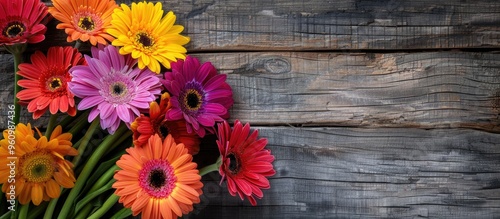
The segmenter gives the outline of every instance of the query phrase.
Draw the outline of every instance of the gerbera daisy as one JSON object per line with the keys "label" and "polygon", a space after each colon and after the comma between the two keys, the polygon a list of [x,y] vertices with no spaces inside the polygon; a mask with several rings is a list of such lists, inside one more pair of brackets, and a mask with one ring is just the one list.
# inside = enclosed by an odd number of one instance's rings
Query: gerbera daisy
{"label": "gerbera daisy", "polygon": [[197,154],[199,150],[200,139],[196,133],[187,133],[186,125],[184,120],[170,121],[165,119],[165,112],[171,108],[170,100],[170,96],[168,93],[164,93],[161,97],[160,104],[154,101],[150,103],[149,117],[142,114],[134,120],[130,127],[133,132],[133,142],[135,146],[140,147],[146,144],[149,138],[157,133],[163,140],[170,133],[176,143],[183,143],[187,148],[189,153],[193,155]]}
{"label": "gerbera daisy", "polygon": [[69,85],[70,90],[78,97],[82,98],[81,102],[77,105],[79,110],[92,109],[89,115],[88,122],[92,121],[99,115],[102,129],[107,129],[109,133],[113,134],[117,129],[121,120],[129,126],[141,112],[139,111],[148,109],[150,102],[154,101],[161,92],[161,84],[156,74],[146,69],[142,70],[134,67],[136,61],[127,56],[123,56],[118,53],[118,49],[111,45],[99,49],[92,47],[92,57],[84,56],[89,66],[75,66],[69,70],[73,78]]}
{"label": "gerbera daisy", "polygon": [[94,47],[98,43],[105,45],[107,44],[107,40],[111,42],[115,38],[106,33],[106,30],[111,27],[111,15],[114,9],[118,7],[114,0],[52,0],[54,7],[50,7],[48,10],[56,19],[62,22],[55,27],[58,29],[64,29],[68,35],[67,40],[69,42],[80,40],[83,42],[89,41]]}
{"label": "gerbera daisy", "polygon": [[142,212],[142,218],[176,218],[193,210],[193,203],[199,203],[203,185],[201,181],[201,177],[198,173],[197,164],[192,161],[192,156],[182,144],[176,144],[170,134],[162,141],[158,135],[154,135],[149,140],[148,144],[143,147],[134,147],[126,149],[127,154],[123,155],[116,163],[122,170],[117,171],[114,176],[116,180],[112,187],[116,189],[115,194],[120,196],[119,202],[124,204],[125,207],[130,208],[135,216]]}
{"label": "gerbera daisy", "polygon": [[2,0],[0,3],[0,45],[10,45],[24,43],[39,43],[45,39],[46,26],[41,23],[44,18],[47,14],[47,8],[44,3],[39,0]]}
{"label": "gerbera daisy", "polygon": [[257,140],[258,130],[253,131],[249,136],[251,126],[247,123],[244,127],[237,119],[234,124],[234,128],[232,131],[227,121],[218,124],[218,138],[217,143],[222,159],[222,163],[218,171],[222,177],[221,184],[226,178],[229,193],[233,196],[239,195],[242,201],[246,196],[254,207],[257,203],[255,197],[260,198],[264,197],[261,189],[270,189],[270,184],[267,178],[275,174],[272,163],[274,161],[274,157],[269,150],[264,149],[267,143],[267,139],[263,138]]}
{"label": "gerbera daisy", "polygon": [[85,64],[85,61],[77,49],[70,47],[49,47],[46,57],[41,51],[36,51],[31,57],[31,64],[27,63],[23,63],[19,65],[19,71],[16,73],[26,78],[19,81],[18,85],[25,88],[16,95],[22,102],[29,103],[27,108],[29,112],[33,113],[33,118],[38,119],[48,108],[51,114],[55,114],[59,111],[66,113],[73,117],[76,113],[74,97],[73,93],[67,88],[67,82],[71,81],[71,77],[68,71],[72,66]]}
{"label": "gerbera daisy", "polygon": [[138,65],[141,70],[147,66],[152,72],[160,73],[160,63],[167,68],[170,68],[170,63],[179,59],[184,59],[187,51],[183,46],[189,42],[190,38],[180,35],[184,28],[182,25],[174,25],[176,17],[172,11],[168,12],[164,17],[161,2],[155,3],[140,2],[138,3],[132,3],[131,8],[125,4],[121,4],[121,8],[116,8],[112,16],[112,27],[106,31],[117,39],[111,43],[116,46],[120,46],[120,54],[131,54],[134,59],[138,59]]}
{"label": "gerbera daisy", "polygon": [[209,61],[200,66],[199,60],[191,56],[187,56],[186,60],[180,60],[172,64],[172,73],[165,73],[165,80],[161,80],[163,84],[172,95],[171,101],[172,107],[166,114],[167,120],[178,120],[184,118],[186,121],[186,126],[188,133],[196,132],[200,137],[204,137],[206,130],[213,133],[215,122],[219,122],[229,117],[228,109],[232,106],[233,102],[232,95],[232,89],[226,82],[226,74],[218,74],[214,66]]}
{"label": "gerbera daisy", "polygon": [[[17,159],[13,158],[8,149],[9,143],[7,139],[6,132],[4,132],[4,139],[0,141],[0,172],[0,181],[3,185],[2,190],[5,194],[10,189],[11,185],[15,186],[15,194],[21,204],[28,204],[31,200],[34,205],[39,205],[42,201],[46,201],[60,196],[60,186],[67,188],[72,188],[76,180],[73,173],[71,162],[64,159],[64,156],[74,156],[78,154],[78,151],[72,147],[71,139],[72,135],[68,133],[62,133],[61,126],[56,127],[51,135],[49,141],[44,135],[37,139],[32,135],[32,131],[27,131],[26,128],[31,128],[30,124],[26,126],[20,123],[17,127],[15,132],[16,140],[15,155]],[[9,174],[12,162],[16,173],[13,181]]]}

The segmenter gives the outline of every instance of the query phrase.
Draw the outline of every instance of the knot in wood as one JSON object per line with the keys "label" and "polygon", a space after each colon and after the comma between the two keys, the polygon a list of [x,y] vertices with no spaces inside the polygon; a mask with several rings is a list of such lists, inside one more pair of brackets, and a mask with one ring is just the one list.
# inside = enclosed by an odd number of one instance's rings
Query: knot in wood
{"label": "knot in wood", "polygon": [[290,72],[291,68],[290,62],[288,60],[281,58],[271,58],[264,61],[264,67],[268,72],[273,73],[285,73]]}

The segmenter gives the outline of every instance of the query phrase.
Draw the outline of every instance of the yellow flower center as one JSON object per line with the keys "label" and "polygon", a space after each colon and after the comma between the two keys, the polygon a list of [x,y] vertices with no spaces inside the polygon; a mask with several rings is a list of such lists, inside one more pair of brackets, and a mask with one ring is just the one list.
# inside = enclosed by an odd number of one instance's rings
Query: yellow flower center
{"label": "yellow flower center", "polygon": [[185,95],[184,96],[184,105],[188,108],[186,109],[194,111],[197,110],[201,107],[202,103],[202,97],[200,93],[197,90],[193,89],[189,89]]}
{"label": "yellow flower center", "polygon": [[53,91],[54,91],[62,87],[62,81],[61,79],[57,77],[54,77],[47,80],[47,86],[48,90]]}
{"label": "yellow flower center", "polygon": [[48,151],[44,150],[38,150],[24,155],[20,158],[20,162],[19,164],[21,168],[21,175],[29,182],[40,183],[45,182],[52,178],[55,168],[55,161],[52,155]]}
{"label": "yellow flower center", "polygon": [[139,32],[135,37],[135,41],[142,47],[145,49],[151,49],[155,42],[153,37],[149,34],[145,32]]}
{"label": "yellow flower center", "polygon": [[91,17],[87,16],[83,17],[81,17],[78,22],[78,26],[82,29],[87,31],[91,31],[94,30],[95,26],[95,23]]}
{"label": "yellow flower center", "polygon": [[4,30],[2,32],[3,35],[7,37],[11,38],[19,36],[23,34],[25,30],[25,26],[21,23],[16,21],[8,24]]}

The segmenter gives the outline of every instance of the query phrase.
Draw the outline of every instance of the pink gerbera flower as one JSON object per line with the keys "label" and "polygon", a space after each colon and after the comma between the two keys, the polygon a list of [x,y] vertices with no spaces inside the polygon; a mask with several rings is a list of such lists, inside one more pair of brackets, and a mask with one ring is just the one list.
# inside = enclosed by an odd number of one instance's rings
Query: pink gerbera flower
{"label": "pink gerbera flower", "polygon": [[110,45],[100,49],[92,48],[92,57],[84,56],[89,66],[75,66],[69,70],[73,78],[69,85],[70,90],[78,97],[82,98],[77,108],[81,110],[92,108],[88,118],[89,122],[93,120],[99,115],[102,128],[107,130],[112,134],[117,130],[121,120],[128,125],[134,121],[141,111],[146,112],[150,102],[154,101],[161,92],[161,84],[159,79],[156,74],[147,69],[143,70],[135,67],[136,61],[129,56],[123,56],[119,54],[118,49]]}
{"label": "pink gerbera flower", "polygon": [[0,45],[11,45],[21,43],[39,43],[45,39],[46,26],[41,23],[44,18],[48,13],[47,8],[44,3],[39,0],[0,0]]}
{"label": "pink gerbera flower", "polygon": [[204,137],[207,130],[213,134],[215,122],[220,122],[229,117],[228,109],[232,106],[233,102],[232,95],[232,89],[226,82],[226,74],[218,74],[214,66],[209,61],[200,66],[199,60],[188,55],[185,61],[181,60],[171,64],[172,72],[165,74],[165,79],[161,82],[172,95],[171,100],[172,108],[166,114],[166,120],[178,120],[184,118],[186,121],[186,126],[188,133],[196,132],[200,137]]}

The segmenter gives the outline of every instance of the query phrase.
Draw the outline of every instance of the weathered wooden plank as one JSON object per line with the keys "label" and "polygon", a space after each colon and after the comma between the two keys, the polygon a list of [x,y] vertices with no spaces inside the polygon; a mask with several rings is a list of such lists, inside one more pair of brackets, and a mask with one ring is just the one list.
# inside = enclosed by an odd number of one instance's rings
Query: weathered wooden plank
{"label": "weathered wooden plank", "polygon": [[382,1],[372,0],[350,0],[327,2],[323,0],[298,1],[282,0],[255,0],[251,1],[241,0],[222,1],[202,0],[189,5],[182,1],[165,1],[166,8],[178,13],[180,23],[185,25],[187,35],[194,38],[187,51],[220,50],[325,50],[372,49],[381,50],[392,49],[467,48],[498,48],[500,39],[498,23],[500,22],[500,2],[488,0],[484,1],[435,1],[429,0],[409,1],[387,0]]}
{"label": "weathered wooden plank", "polygon": [[375,129],[349,128],[305,128],[283,127],[260,127],[260,135],[269,139],[268,147],[276,157],[274,164],[278,174],[271,178],[271,189],[264,192],[264,198],[258,201],[258,207],[249,207],[248,201],[242,202],[237,198],[229,195],[225,186],[219,187],[220,176],[216,173],[204,177],[205,185],[201,204],[196,207],[194,218],[374,218],[414,218],[418,217],[441,218],[494,218],[500,214],[500,135],[473,130],[461,129],[446,130],[442,129],[423,130],[410,128],[398,129],[383,128]]}
{"label": "weathered wooden plank", "polygon": [[[163,2],[165,11],[173,10],[177,15],[178,23],[185,26],[184,34],[191,37],[192,41],[187,47],[189,52],[210,51],[249,50],[361,50],[439,49],[450,48],[500,48],[500,2],[495,0],[465,1],[460,0],[440,1],[427,0],[411,1],[387,0],[348,0],[329,2],[322,0],[296,1],[292,0],[218,0],[199,0],[195,1],[169,0]],[[45,48],[52,45],[61,45],[66,39],[64,31],[55,29],[56,20],[53,20],[50,24],[46,42],[36,46]],[[132,0],[122,0],[118,2],[130,3]]]}
{"label": "weathered wooden plank", "polygon": [[500,83],[500,54],[449,52],[429,53],[354,54],[348,53],[263,53],[197,54],[204,61],[210,60],[223,72],[228,73],[229,83],[234,89],[235,104],[232,110],[232,117],[260,124],[325,125],[349,126],[442,128],[455,127],[467,127],[499,132],[498,126]]}
{"label": "weathered wooden plank", "polygon": [[[223,73],[228,73],[228,83],[233,87],[235,103],[231,111],[233,119],[240,119],[263,125],[284,124],[316,126],[320,125],[382,127],[450,128],[463,127],[499,132],[500,95],[500,54],[492,53],[451,52],[401,53],[390,53],[386,54],[374,53],[309,53],[305,52],[257,53],[242,53],[192,54],[204,61],[210,61]],[[7,65],[0,84],[1,90],[0,96],[9,98],[0,100],[1,116],[6,116],[6,105],[11,103],[12,91],[11,66]],[[10,62],[8,55],[3,55],[2,62]],[[47,121],[36,121],[40,126]],[[0,121],[0,127],[4,127],[5,121]]]}
{"label": "weathered wooden plank", "polygon": [[[13,59],[12,55],[8,54],[0,54],[0,129],[2,130],[6,128],[9,120],[8,116],[9,106],[13,104],[14,96],[13,97],[14,89],[14,66]],[[48,121],[48,116],[43,117],[37,121],[33,121],[31,113],[30,115],[25,108],[21,110],[21,122],[30,122],[40,127],[45,127]]]}

